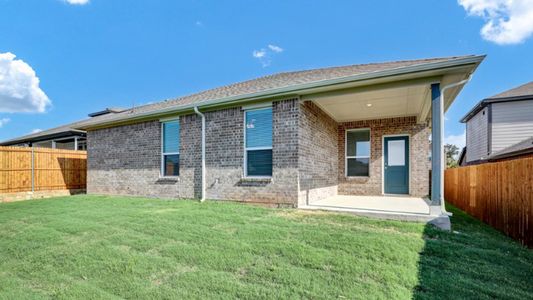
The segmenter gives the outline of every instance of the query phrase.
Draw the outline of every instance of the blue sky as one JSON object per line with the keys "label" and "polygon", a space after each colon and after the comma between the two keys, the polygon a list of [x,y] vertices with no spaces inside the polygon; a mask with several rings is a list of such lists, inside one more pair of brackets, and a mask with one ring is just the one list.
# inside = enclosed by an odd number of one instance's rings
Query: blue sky
{"label": "blue sky", "polygon": [[488,54],[487,58],[448,112],[445,133],[451,141],[458,141],[465,130],[458,120],[476,103],[483,98],[533,80],[533,0],[502,0],[340,1],[257,1],[69,0],[0,0],[0,118],[0,141],[84,118],[87,114],[111,106],[129,107],[183,95],[276,72],[339,65],[468,54]]}

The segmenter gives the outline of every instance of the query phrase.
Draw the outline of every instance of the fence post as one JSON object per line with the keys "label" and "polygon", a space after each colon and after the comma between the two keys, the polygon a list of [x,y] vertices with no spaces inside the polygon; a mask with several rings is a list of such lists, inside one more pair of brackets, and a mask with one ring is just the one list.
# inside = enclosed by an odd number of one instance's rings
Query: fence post
{"label": "fence post", "polygon": [[35,176],[34,171],[35,168],[34,163],[34,148],[32,145],[31,150],[31,184],[32,194],[34,191]]}

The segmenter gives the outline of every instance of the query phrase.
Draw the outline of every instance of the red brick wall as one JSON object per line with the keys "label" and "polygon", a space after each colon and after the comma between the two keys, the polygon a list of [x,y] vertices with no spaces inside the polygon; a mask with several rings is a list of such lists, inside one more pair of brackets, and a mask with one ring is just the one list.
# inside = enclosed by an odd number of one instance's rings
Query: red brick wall
{"label": "red brick wall", "polygon": [[299,205],[305,205],[337,194],[338,152],[337,136],[338,124],[315,104],[310,101],[300,104],[299,149]]}
{"label": "red brick wall", "polygon": [[[382,195],[382,139],[384,135],[407,134],[410,136],[410,194],[414,196],[426,196],[429,192],[429,171],[430,166],[429,155],[429,144],[430,128],[425,124],[417,124],[416,117],[402,117],[394,118],[347,122],[338,124],[338,193],[342,195]],[[370,162],[369,177],[359,178],[347,178],[345,175],[345,130],[355,128],[369,128],[371,136],[371,157]]]}

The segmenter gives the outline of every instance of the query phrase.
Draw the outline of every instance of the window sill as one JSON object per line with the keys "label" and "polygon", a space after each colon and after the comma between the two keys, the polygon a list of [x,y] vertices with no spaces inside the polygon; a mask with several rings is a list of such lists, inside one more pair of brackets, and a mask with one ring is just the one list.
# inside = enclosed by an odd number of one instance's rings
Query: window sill
{"label": "window sill", "polygon": [[345,176],[345,179],[348,180],[361,180],[368,179],[371,177],[369,176]]}
{"label": "window sill", "polygon": [[272,177],[242,177],[241,180],[241,182],[257,182],[268,183],[272,182]]}
{"label": "window sill", "polygon": [[180,180],[179,176],[162,176],[161,178],[160,176],[156,182],[158,184],[171,184],[179,182]]}

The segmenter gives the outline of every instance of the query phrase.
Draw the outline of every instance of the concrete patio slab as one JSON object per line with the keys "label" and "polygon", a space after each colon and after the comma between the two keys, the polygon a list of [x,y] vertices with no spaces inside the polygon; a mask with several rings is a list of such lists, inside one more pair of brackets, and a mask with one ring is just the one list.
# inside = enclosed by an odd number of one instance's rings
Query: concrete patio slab
{"label": "concrete patio slab", "polygon": [[413,214],[423,214],[430,215],[430,207],[424,199],[419,197],[397,196],[365,196],[343,195],[338,195],[314,202],[308,205],[311,206],[322,206],[326,207],[365,210],[380,212],[408,213]]}
{"label": "concrete patio slab", "polygon": [[446,215],[431,215],[429,205],[424,198],[405,196],[366,196],[344,195],[337,195],[299,207],[300,209],[333,211],[347,213],[376,218],[431,223],[443,229],[449,230],[450,226],[449,217]]}

